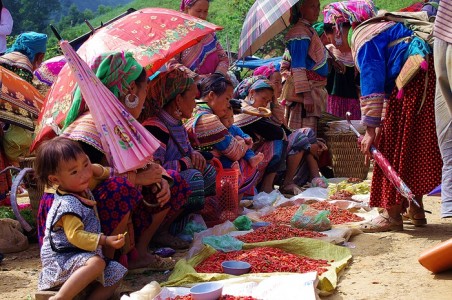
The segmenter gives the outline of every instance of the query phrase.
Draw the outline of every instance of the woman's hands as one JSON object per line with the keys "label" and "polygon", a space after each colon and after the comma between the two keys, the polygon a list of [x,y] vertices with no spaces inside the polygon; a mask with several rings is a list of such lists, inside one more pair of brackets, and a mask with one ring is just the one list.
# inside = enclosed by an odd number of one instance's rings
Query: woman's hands
{"label": "woman's hands", "polygon": [[202,172],[205,169],[206,165],[206,161],[205,159],[200,152],[196,151],[193,151],[190,158],[191,158],[191,161],[194,168]]}
{"label": "woman's hands", "polygon": [[163,178],[161,181],[161,187],[160,191],[156,194],[157,201],[160,207],[162,207],[170,200],[171,196],[170,185],[169,185],[167,180]]}
{"label": "woman's hands", "polygon": [[152,163],[149,164],[147,168],[143,170],[139,170],[136,176],[136,180],[135,184],[140,185],[150,185],[154,183],[160,183],[162,180],[162,176],[163,172],[162,167],[158,164],[152,162]]}
{"label": "woman's hands", "polygon": [[375,143],[377,139],[377,132],[376,128],[372,127],[367,127],[366,132],[363,138],[359,140],[358,141],[360,148],[361,152],[365,155],[365,162],[367,165],[372,157],[370,150],[371,145]]}

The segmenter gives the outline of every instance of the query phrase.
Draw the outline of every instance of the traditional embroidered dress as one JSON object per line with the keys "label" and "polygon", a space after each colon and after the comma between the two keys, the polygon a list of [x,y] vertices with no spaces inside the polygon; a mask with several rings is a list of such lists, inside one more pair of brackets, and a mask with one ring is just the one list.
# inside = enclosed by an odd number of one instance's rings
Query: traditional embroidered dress
{"label": "traditional embroidered dress", "polygon": [[345,68],[345,73],[342,74],[337,72],[335,68],[331,68],[328,78],[326,87],[328,94],[328,99],[327,112],[344,119],[346,119],[346,113],[351,112],[352,119],[357,120],[361,119],[360,103],[355,80],[355,70],[353,58],[351,52],[343,53],[331,44],[326,46],[337,60],[344,64]]}
{"label": "traditional embroidered dress", "polygon": [[[94,200],[82,199],[70,194],[61,195],[57,193],[55,199],[49,212],[46,224],[46,231],[41,252],[42,270],[39,277],[38,290],[45,290],[60,286],[69,279],[74,272],[85,265],[89,258],[96,256],[104,258],[101,247],[98,243],[101,231],[100,223],[96,211],[96,203]],[[65,228],[61,227],[60,221],[65,216],[73,216],[79,219],[83,223],[86,239],[78,246],[71,243],[71,240],[75,237],[67,237],[65,233]],[[102,285],[106,287],[114,285],[125,276],[127,269],[117,262],[113,261],[107,261],[103,276],[98,280]]]}
{"label": "traditional embroidered dress", "polygon": [[22,78],[28,82],[32,84],[33,76],[33,67],[28,57],[20,52],[11,52],[7,53],[0,57],[0,65],[15,73]]}
{"label": "traditional embroidered dress", "polygon": [[156,115],[147,119],[143,124],[162,144],[160,148],[154,153],[154,159],[161,162],[162,166],[166,169],[177,171],[187,181],[190,186],[192,193],[188,199],[185,209],[192,211],[201,209],[204,205],[204,200],[205,196],[211,195],[215,194],[215,180],[216,174],[215,170],[211,165],[207,165],[205,169],[202,173],[194,168],[191,162],[191,153],[194,151],[189,141],[187,132],[181,121],[179,121],[170,116],[166,111],[160,110]]}
{"label": "traditional embroidered dress", "polygon": [[[293,93],[303,97],[303,103],[308,104],[314,104],[314,112],[304,113],[302,103],[294,102],[285,102],[289,108],[286,112],[286,117],[289,128],[294,129],[305,127],[310,127],[316,130],[316,119],[307,119],[308,124],[303,124],[303,118],[320,117],[322,112],[326,110],[327,94],[325,89],[328,72],[328,68],[326,51],[319,37],[314,29],[306,20],[300,19],[287,33],[285,38],[287,51],[285,58],[290,62],[290,72],[293,82]],[[287,67],[287,62],[281,65],[281,71],[284,73],[283,67]]]}
{"label": "traditional embroidered dress", "polygon": [[[356,64],[361,73],[361,92],[362,124],[373,127],[381,126],[382,130],[378,148],[410,188],[415,195],[425,195],[441,182],[441,161],[435,129],[434,111],[435,75],[432,58],[429,59],[427,71],[421,69],[411,82],[404,87],[405,92],[403,99],[397,99],[397,89],[395,89],[395,82],[409,56],[411,43],[402,42],[391,43],[410,36],[413,32],[400,23],[388,22],[379,22],[357,27],[353,34],[351,46]],[[395,189],[378,166],[374,170],[371,191],[371,206],[388,208],[405,200]],[[382,120],[384,99],[388,99],[384,122]]]}
{"label": "traditional embroidered dress", "polygon": [[222,73],[223,75],[227,76],[227,72],[229,67],[229,62],[227,54],[223,49],[218,40],[216,34],[213,33],[206,36],[199,42],[195,45],[185,50],[168,62],[167,65],[168,70],[177,67],[181,67],[193,78],[198,75],[209,74],[216,72]]}
{"label": "traditional embroidered dress", "polygon": [[254,187],[258,178],[257,170],[251,167],[244,156],[249,155],[246,150],[242,147],[214,113],[208,105],[198,105],[195,110],[192,118],[188,120],[185,125],[192,145],[202,150],[211,151],[220,153],[220,161],[225,162],[224,168],[230,168],[230,164],[235,161],[239,163],[241,174],[239,177],[239,193],[243,193]]}

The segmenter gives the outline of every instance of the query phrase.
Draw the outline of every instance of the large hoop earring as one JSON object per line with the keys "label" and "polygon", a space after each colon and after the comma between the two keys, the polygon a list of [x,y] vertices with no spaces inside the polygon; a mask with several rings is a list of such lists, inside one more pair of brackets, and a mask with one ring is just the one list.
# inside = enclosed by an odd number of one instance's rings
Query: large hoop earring
{"label": "large hoop earring", "polygon": [[254,97],[250,97],[249,104],[252,105],[256,102],[255,101]]}
{"label": "large hoop earring", "polygon": [[[139,103],[139,97],[137,95],[133,94],[127,94],[125,98],[125,106],[132,109],[137,107]],[[129,99],[133,96],[134,97],[133,100]]]}
{"label": "large hoop earring", "polygon": [[175,115],[179,117],[182,116],[182,113],[180,109],[179,108],[178,106],[175,111]]}

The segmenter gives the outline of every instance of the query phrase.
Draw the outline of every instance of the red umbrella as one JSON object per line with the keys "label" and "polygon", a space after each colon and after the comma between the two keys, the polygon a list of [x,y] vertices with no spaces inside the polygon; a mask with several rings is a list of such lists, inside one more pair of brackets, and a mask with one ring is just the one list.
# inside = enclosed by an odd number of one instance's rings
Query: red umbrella
{"label": "red umbrella", "polygon": [[[162,67],[166,62],[177,54],[197,43],[206,35],[222,29],[221,27],[181,12],[173,10],[160,8],[145,8],[123,17],[96,31],[91,38],[82,45],[77,52],[83,60],[90,61],[104,52],[126,50],[133,53],[135,57],[146,70],[149,76]],[[55,135],[51,125],[62,124],[71,105],[73,96],[77,83],[70,67],[65,65],[59,74],[47,97],[38,119],[39,124],[35,131],[36,137],[30,149],[35,149],[40,142]]]}
{"label": "red umbrella", "polygon": [[[394,186],[400,194],[406,198],[417,206],[420,207],[419,203],[414,199],[414,195],[410,189],[400,177],[396,170],[393,168],[389,162],[377,148],[373,145],[370,146],[370,152],[374,160],[379,166],[382,170],[384,174]],[[346,116],[350,129],[356,134],[359,141],[364,137],[356,129],[352,124],[350,120],[351,113],[347,111]]]}

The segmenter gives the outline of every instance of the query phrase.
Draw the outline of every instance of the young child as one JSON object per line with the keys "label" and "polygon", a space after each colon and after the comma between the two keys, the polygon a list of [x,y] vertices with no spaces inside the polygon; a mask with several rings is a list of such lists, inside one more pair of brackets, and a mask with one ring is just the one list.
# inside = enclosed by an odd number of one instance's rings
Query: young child
{"label": "young child", "polygon": [[72,299],[86,287],[93,282],[97,280],[95,288],[87,299],[108,299],[113,295],[121,280],[128,270],[116,261],[106,261],[102,253],[102,246],[106,245],[116,249],[120,248],[125,244],[124,233],[116,236],[106,236],[101,233],[101,227],[96,208],[96,202],[93,198],[88,188],[93,175],[99,177],[106,171],[99,165],[92,165],[87,156],[77,142],[61,137],[57,137],[45,143],[39,148],[36,158],[36,171],[38,180],[57,189],[54,201],[47,217],[45,234],[41,251],[42,270],[39,277],[38,290],[46,290],[61,287],[55,296],[49,299]]}
{"label": "young child", "polygon": [[[220,120],[225,127],[227,128],[229,132],[232,137],[238,140],[243,140],[245,145],[248,149],[243,157],[249,164],[252,168],[256,168],[259,163],[263,160],[265,154],[261,153],[255,154],[253,150],[251,150],[253,143],[252,139],[249,135],[244,133],[238,126],[233,125],[234,121],[233,112],[232,108],[230,107],[226,115],[222,118]],[[238,163],[232,161],[228,158],[225,155],[220,156],[220,160],[224,168],[229,168],[238,167]]]}

